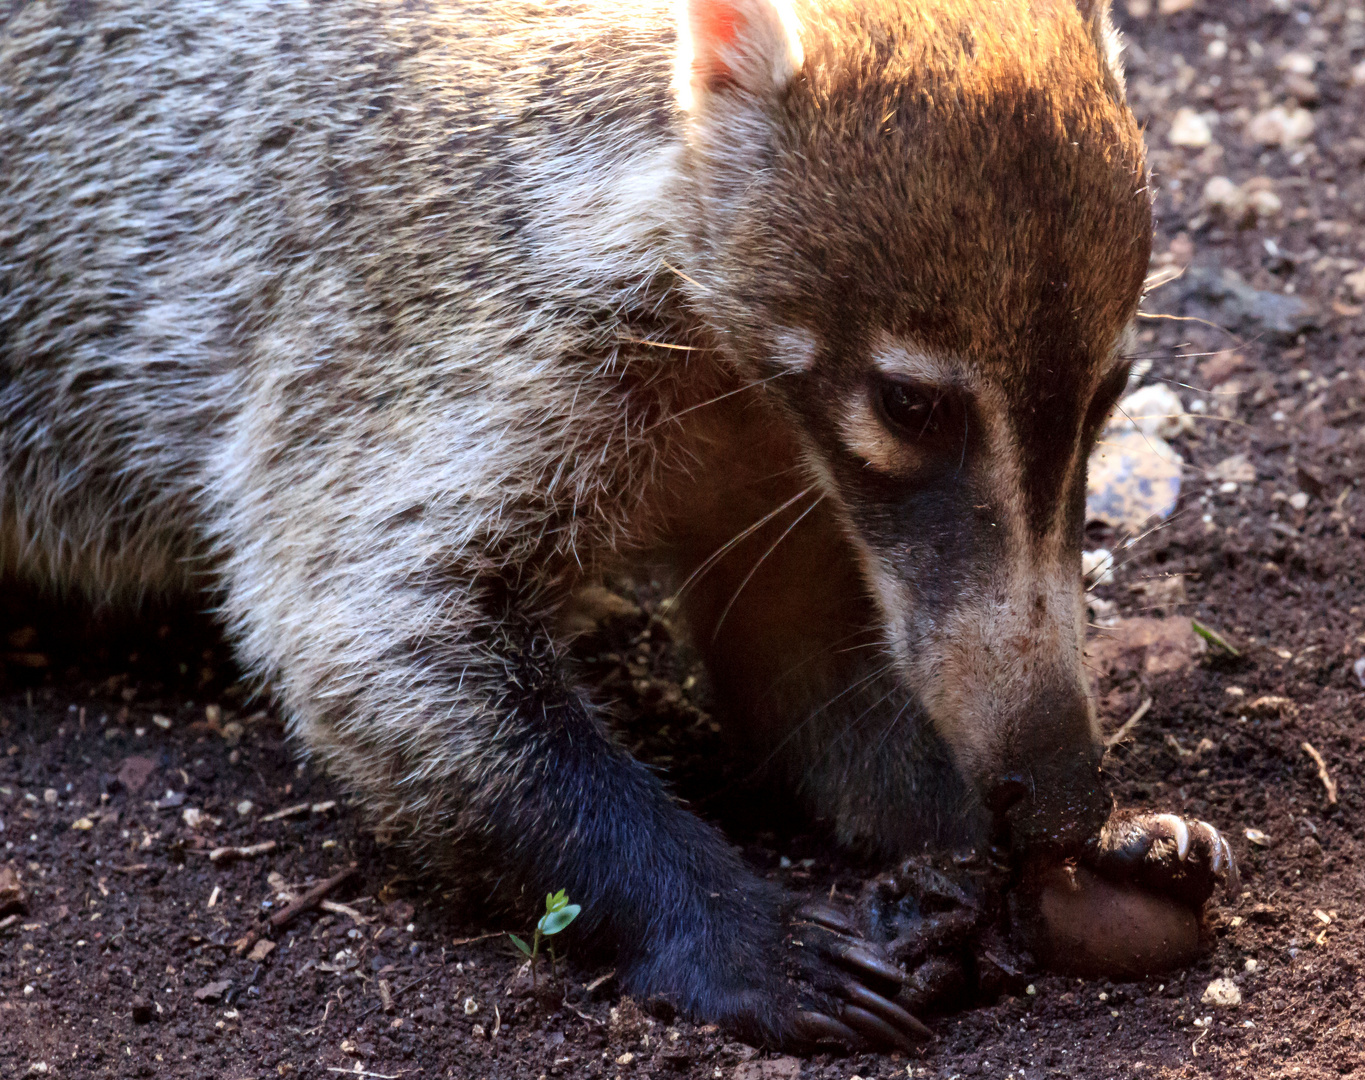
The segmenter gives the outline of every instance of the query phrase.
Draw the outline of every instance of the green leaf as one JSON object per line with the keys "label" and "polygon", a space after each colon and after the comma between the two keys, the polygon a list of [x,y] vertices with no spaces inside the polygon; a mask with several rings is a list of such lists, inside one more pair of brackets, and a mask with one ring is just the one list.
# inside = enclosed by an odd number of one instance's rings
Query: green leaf
{"label": "green leaf", "polygon": [[1196,634],[1214,646],[1223,650],[1234,657],[1241,657],[1241,652],[1216,631],[1194,619],[1191,619],[1192,628]]}
{"label": "green leaf", "polygon": [[547,914],[561,909],[569,902],[565,890],[562,889],[557,892],[552,894],[547,894],[546,901],[546,910]]}
{"label": "green leaf", "polygon": [[581,906],[577,904],[567,904],[561,908],[548,913],[540,920],[538,927],[544,936],[549,936],[559,933],[572,923],[581,911]]}
{"label": "green leaf", "polygon": [[529,958],[533,955],[531,947],[522,939],[514,934],[508,933],[507,936],[516,947]]}

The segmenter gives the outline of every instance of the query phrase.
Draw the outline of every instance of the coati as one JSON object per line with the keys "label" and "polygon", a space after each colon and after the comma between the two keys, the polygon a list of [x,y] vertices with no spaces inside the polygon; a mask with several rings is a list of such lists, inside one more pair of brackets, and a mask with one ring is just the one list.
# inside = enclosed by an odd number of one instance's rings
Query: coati
{"label": "coati", "polygon": [[1117,44],[1103,0],[683,0],[676,12],[657,0],[234,1],[27,0],[0,15],[0,569],[111,604],[172,591],[199,593],[218,609],[243,664],[271,685],[298,741],[431,858],[488,872],[511,903],[562,887],[584,907],[578,930],[614,953],[621,985],[768,1044],[901,1043],[919,1028],[894,999],[897,973],[874,948],[802,918],[611,738],[565,654],[563,611],[574,590],[623,560],[672,574],[740,750],[762,755],[842,840],[885,857],[1004,835],[1018,858],[1057,867],[1077,858],[1097,873],[1203,902],[1232,854],[1213,828],[1167,815],[1114,817],[1100,781],[1097,728],[1082,668],[1081,538],[1087,453],[1129,374],[1121,346],[1148,269],[1151,215],[1141,136],[1125,102]]}

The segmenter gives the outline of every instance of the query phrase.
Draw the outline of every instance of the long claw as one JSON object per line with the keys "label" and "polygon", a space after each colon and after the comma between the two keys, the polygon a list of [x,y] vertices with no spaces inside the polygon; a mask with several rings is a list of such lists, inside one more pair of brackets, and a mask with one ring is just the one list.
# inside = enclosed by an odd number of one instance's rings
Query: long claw
{"label": "long claw", "polygon": [[811,1043],[821,1043],[836,1042],[854,1048],[862,1042],[861,1037],[851,1028],[837,1019],[822,1013],[810,1011],[799,1011],[796,1016],[796,1037]]}
{"label": "long claw", "polygon": [[849,935],[858,935],[858,927],[847,915],[827,904],[816,902],[803,905],[797,912],[797,916],[815,923],[834,932]]}
{"label": "long claw", "polygon": [[910,1033],[921,1039],[932,1039],[932,1032],[922,1023],[899,1005],[877,994],[865,986],[849,980],[842,989],[845,997],[851,1004],[876,1015],[900,1031]]}
{"label": "long claw", "polygon": [[1159,815],[1158,819],[1168,826],[1174,835],[1177,853],[1177,857],[1182,861],[1186,859],[1190,846],[1190,832],[1183,819],[1176,815],[1167,813]]}
{"label": "long claw", "polygon": [[844,941],[837,941],[827,946],[829,955],[850,969],[869,975],[895,985],[900,985],[904,980],[904,972],[862,944]]}
{"label": "long claw", "polygon": [[1236,859],[1226,839],[1220,836],[1219,844],[1228,857],[1228,867],[1225,882],[1226,895],[1230,898],[1236,898],[1240,893],[1240,874]]}
{"label": "long claw", "polygon": [[847,1005],[841,1011],[841,1017],[853,1028],[866,1039],[876,1045],[889,1045],[902,1050],[910,1050],[914,1048],[914,1041],[874,1013],[855,1005]]}

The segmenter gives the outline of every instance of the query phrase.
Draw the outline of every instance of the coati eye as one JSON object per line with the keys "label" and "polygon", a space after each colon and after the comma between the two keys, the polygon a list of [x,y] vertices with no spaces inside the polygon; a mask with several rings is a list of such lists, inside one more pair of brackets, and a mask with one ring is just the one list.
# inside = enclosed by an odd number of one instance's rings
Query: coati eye
{"label": "coati eye", "polygon": [[1132,365],[1126,362],[1108,375],[1096,392],[1087,413],[1084,430],[1087,438],[1095,437],[1116,406],[1127,386]]}
{"label": "coati eye", "polygon": [[941,389],[897,380],[885,379],[879,381],[876,391],[877,404],[884,421],[903,438],[913,441],[937,440],[956,432],[959,426],[957,418],[959,410],[952,396]]}

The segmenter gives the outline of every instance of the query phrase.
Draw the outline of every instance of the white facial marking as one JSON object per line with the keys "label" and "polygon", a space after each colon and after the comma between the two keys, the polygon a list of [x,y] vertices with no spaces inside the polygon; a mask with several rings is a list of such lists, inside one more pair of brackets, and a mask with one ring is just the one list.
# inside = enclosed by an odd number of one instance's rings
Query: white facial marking
{"label": "white facial marking", "polygon": [[969,376],[964,364],[932,355],[885,338],[874,348],[871,358],[876,369],[888,377],[906,379],[932,384],[961,386],[967,384]]}
{"label": "white facial marking", "polygon": [[771,359],[785,368],[794,371],[808,371],[813,366],[817,345],[816,337],[808,330],[798,327],[781,327],[774,330],[771,335],[773,348]]}

